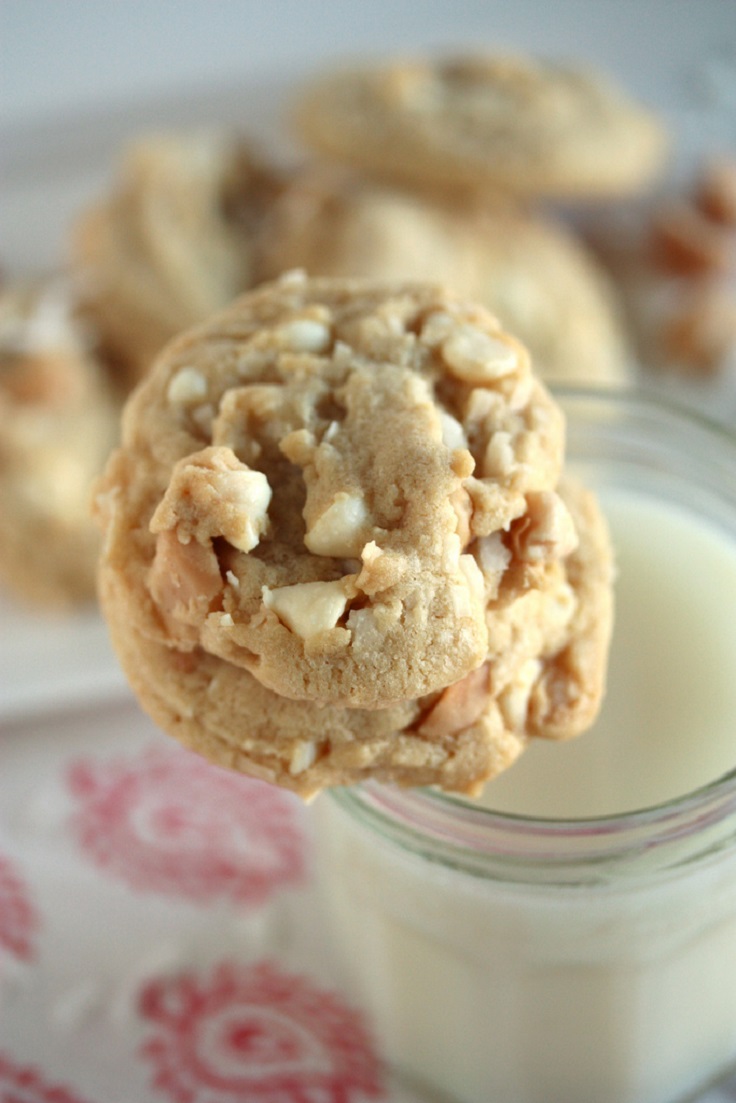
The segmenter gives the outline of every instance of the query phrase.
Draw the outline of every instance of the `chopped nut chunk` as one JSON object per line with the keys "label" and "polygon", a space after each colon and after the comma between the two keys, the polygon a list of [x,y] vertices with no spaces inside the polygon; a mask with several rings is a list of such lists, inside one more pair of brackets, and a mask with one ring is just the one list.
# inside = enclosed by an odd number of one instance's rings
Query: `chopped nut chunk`
{"label": "chopped nut chunk", "polygon": [[683,201],[677,203],[673,201],[660,211],[653,226],[653,242],[657,259],[667,271],[690,275],[705,272],[726,272],[731,262],[732,246],[730,231],[711,219],[689,202]]}
{"label": "chopped nut chunk", "polygon": [[452,452],[450,459],[450,467],[453,473],[460,479],[465,479],[472,475],[475,469],[475,461],[471,453],[467,448],[463,447]]}
{"label": "chopped nut chunk", "polygon": [[176,466],[163,499],[152,517],[150,525],[152,533],[175,528],[182,539],[196,538],[201,544],[214,537],[221,536],[239,550],[247,552],[253,549],[266,529],[271,492],[266,475],[241,464],[229,448],[213,447],[187,457]]}
{"label": "chopped nut chunk", "polygon": [[467,581],[468,588],[472,596],[472,600],[475,604],[483,602],[484,598],[483,576],[478,564],[473,556],[469,554],[462,554],[459,559],[459,568]]}
{"label": "chopped nut chunk", "polygon": [[568,509],[557,493],[544,491],[528,494],[528,512],[516,529],[513,539],[519,558],[523,561],[532,563],[554,558],[564,558],[577,548],[578,538],[574,523]]}
{"label": "chopped nut chunk", "polygon": [[723,159],[709,165],[698,187],[696,198],[699,207],[712,219],[731,228],[736,227],[736,160]]}
{"label": "chopped nut chunk", "polygon": [[431,710],[423,719],[420,730],[423,734],[434,738],[446,736],[459,732],[473,724],[482,714],[490,697],[489,682],[489,669],[486,663],[463,679],[444,690]]}
{"label": "chopped nut chunk", "polygon": [[158,605],[166,614],[176,617],[184,623],[196,622],[203,610],[207,610],[211,601],[222,590],[222,581],[218,563],[211,546],[199,544],[195,539],[183,543],[174,530],[164,530],[157,535],[155,555],[147,579],[148,590]]}

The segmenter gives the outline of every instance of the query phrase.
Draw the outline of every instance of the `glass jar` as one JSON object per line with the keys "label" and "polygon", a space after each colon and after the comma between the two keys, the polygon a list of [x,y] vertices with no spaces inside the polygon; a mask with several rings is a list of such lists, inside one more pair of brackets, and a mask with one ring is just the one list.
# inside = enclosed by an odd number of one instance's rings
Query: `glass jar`
{"label": "glass jar", "polygon": [[[736,715],[731,712],[723,725],[720,774],[644,807],[572,819],[493,812],[491,782],[483,806],[435,791],[405,791],[373,783],[323,794],[315,806],[320,880],[349,984],[372,1017],[384,1051],[399,1070],[437,1098],[467,1103],[666,1103],[691,1097],[736,1064]],[[669,503],[722,540],[736,575],[736,439],[709,423],[641,394],[571,390],[557,392],[567,414],[569,465],[602,494],[633,494],[650,503]],[[683,777],[699,776],[694,767],[710,737],[707,726],[676,749],[687,758]],[[679,622],[676,602],[666,631],[690,639],[697,630],[690,604]],[[692,564],[692,590],[722,586],[718,573]],[[731,642],[722,658],[723,684],[736,680]],[[659,754],[668,757],[667,724],[657,735]],[[669,692],[662,685],[644,691]]]}

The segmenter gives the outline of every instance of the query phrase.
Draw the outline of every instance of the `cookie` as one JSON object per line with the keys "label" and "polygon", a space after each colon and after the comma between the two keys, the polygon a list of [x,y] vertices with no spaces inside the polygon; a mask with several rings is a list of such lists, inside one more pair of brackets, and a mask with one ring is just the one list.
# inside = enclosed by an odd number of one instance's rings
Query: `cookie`
{"label": "cookie", "polygon": [[291,268],[303,268],[313,275],[381,279],[423,279],[429,274],[464,296],[486,305],[529,349],[535,371],[546,380],[621,383],[632,375],[627,337],[611,282],[586,245],[557,221],[510,206],[460,208],[369,183],[349,173],[312,166],[295,175],[269,213],[259,264],[261,275],[270,279]]}
{"label": "cookie", "polygon": [[484,193],[495,191],[530,197],[593,197],[628,194],[646,186],[662,168],[668,143],[662,123],[600,74],[539,59],[478,54],[451,58],[398,58],[371,65],[358,64],[318,77],[300,91],[294,117],[297,132],[310,148],[380,179],[417,189]]}
{"label": "cookie", "polygon": [[119,410],[76,314],[69,289],[60,283],[48,282],[32,286],[6,286],[0,293],[0,575],[9,591],[41,608],[69,608],[94,599],[99,534],[90,517],[90,487],[117,439]]}
{"label": "cookie", "polygon": [[[485,310],[432,285],[317,279],[294,273],[242,297],[232,308],[169,345],[125,409],[122,442],[100,485],[98,510],[107,535],[101,572],[115,572],[128,596],[127,616],[139,632],[184,652],[200,648],[252,674],[262,685],[285,697],[338,707],[381,708],[444,688],[478,667],[488,655],[488,582],[497,572],[494,535],[508,532],[515,568],[508,576],[522,593],[534,588],[545,564],[567,552],[575,531],[555,490],[563,461],[564,421],[558,406],[532,373],[525,349]],[[489,553],[467,553],[472,540]]]}
{"label": "cookie", "polygon": [[108,353],[118,362],[125,387],[136,381],[147,369],[154,356],[170,338],[228,303],[253,283],[252,250],[262,213],[280,187],[279,173],[239,140],[218,131],[152,134],[142,138],[124,151],[117,181],[109,198],[83,213],[73,230],[71,251],[89,316],[104,338]]}
{"label": "cookie", "polygon": [[590,229],[591,242],[616,281],[642,365],[663,372],[704,379],[726,373],[736,354],[736,162],[724,158],[702,166],[689,186],[627,212],[626,220],[611,220]]}
{"label": "cookie", "polygon": [[533,737],[567,738],[581,733],[595,717],[603,691],[612,617],[612,559],[607,527],[593,495],[567,479],[560,488],[577,526],[580,541],[568,557],[547,564],[537,586],[521,595],[507,568],[513,556],[501,533],[474,554],[495,559],[495,583],[488,561],[484,568],[487,589],[494,594],[492,644],[496,652],[462,680],[438,693],[379,709],[323,707],[313,702],[296,701],[276,694],[246,670],[202,649],[182,650],[145,632],[131,607],[132,597],[120,570],[102,570],[102,599],[114,644],[132,686],[144,708],[165,731],[213,762],[285,787],[308,799],[328,786],[352,784],[370,778],[405,786],[436,785],[448,791],[477,795],[485,782],[512,764]]}

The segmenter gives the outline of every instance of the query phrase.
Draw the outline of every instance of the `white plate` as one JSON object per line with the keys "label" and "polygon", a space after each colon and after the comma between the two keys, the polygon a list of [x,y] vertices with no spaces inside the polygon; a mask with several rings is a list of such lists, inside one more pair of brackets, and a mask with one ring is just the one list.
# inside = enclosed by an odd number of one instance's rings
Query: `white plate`
{"label": "white plate", "polygon": [[94,703],[128,694],[127,685],[109,642],[106,627],[98,612],[94,609],[69,615],[47,616],[18,604],[4,594],[0,600],[0,722],[84,703]]}

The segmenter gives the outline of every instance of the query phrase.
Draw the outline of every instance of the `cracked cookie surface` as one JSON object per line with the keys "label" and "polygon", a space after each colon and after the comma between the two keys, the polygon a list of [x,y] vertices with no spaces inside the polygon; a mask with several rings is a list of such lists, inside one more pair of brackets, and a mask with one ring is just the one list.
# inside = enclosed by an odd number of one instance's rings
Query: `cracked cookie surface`
{"label": "cracked cookie surface", "polygon": [[[182,652],[198,648],[253,675],[263,686],[282,696],[338,707],[378,709],[443,689],[476,669],[487,659],[494,603],[534,589],[545,569],[570,551],[576,536],[566,508],[556,492],[564,450],[564,422],[558,406],[531,373],[527,353],[486,310],[425,284],[308,279],[295,272],[245,296],[211,322],[172,343],[125,408],[122,448],[113,456],[98,492],[98,511],[107,534],[101,573],[114,573],[129,596],[129,616],[136,630]],[[506,534],[504,554],[493,545]]]}

